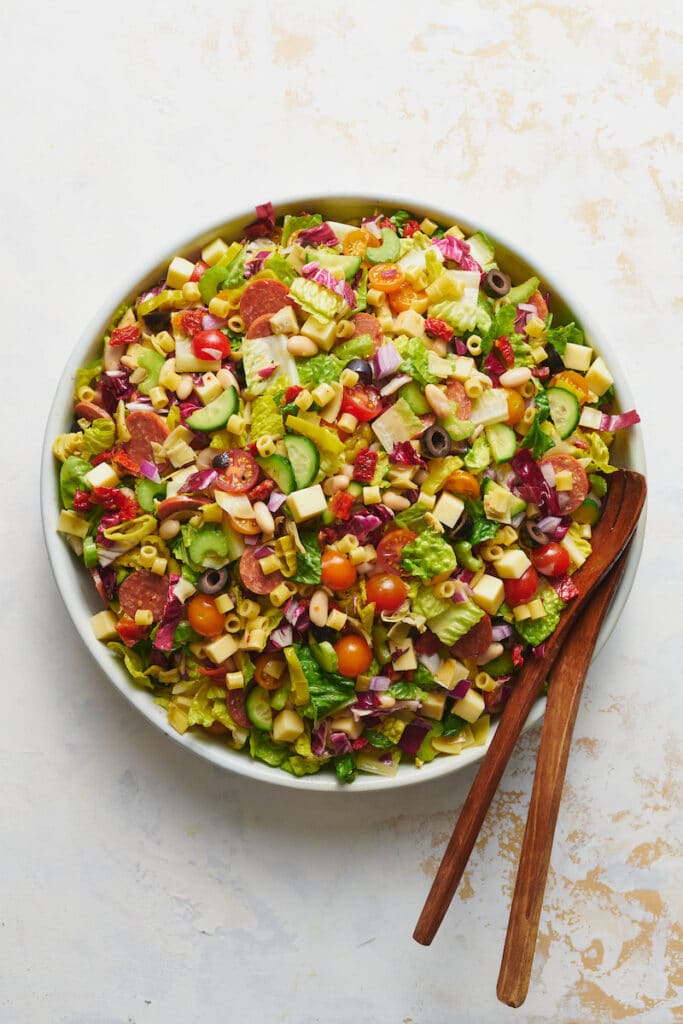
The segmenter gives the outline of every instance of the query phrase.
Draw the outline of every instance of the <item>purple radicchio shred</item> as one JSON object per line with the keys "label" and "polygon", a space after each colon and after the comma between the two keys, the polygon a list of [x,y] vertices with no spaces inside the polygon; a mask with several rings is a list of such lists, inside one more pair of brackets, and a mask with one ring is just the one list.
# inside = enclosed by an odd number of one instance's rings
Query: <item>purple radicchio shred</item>
{"label": "purple radicchio shred", "polygon": [[115,570],[108,566],[106,567],[99,567],[97,571],[99,576],[100,581],[108,600],[113,600],[118,590],[117,575]]}
{"label": "purple radicchio shred", "polygon": [[264,237],[269,237],[272,233],[275,227],[274,209],[272,203],[268,203],[256,205],[256,220],[245,227],[244,232],[245,237],[249,239],[254,239]]}
{"label": "purple radicchio shred", "polygon": [[311,735],[311,751],[314,757],[322,757],[325,753],[329,721],[323,718],[312,730]]}
{"label": "purple radicchio shred", "polygon": [[269,250],[261,250],[246,262],[243,275],[245,279],[248,279],[257,273],[261,270],[265,261],[272,252]]}
{"label": "purple radicchio shred", "polygon": [[416,465],[423,469],[426,468],[426,463],[420,456],[409,440],[408,441],[395,442],[389,457],[389,461],[394,464],[407,466]]}
{"label": "purple radicchio shred", "polygon": [[510,464],[520,482],[513,486],[513,493],[524,500],[536,504],[544,515],[557,515],[560,511],[558,506],[556,493],[549,486],[536,462],[528,449],[522,447],[513,457]]}
{"label": "purple radicchio shred", "polygon": [[386,523],[392,519],[394,514],[391,510],[382,504],[372,506],[372,511],[366,510],[353,514],[348,521],[332,526],[323,528],[318,535],[321,546],[334,543],[346,534],[351,534],[357,537],[361,544],[370,543],[375,543],[375,539],[379,539],[378,534]]}
{"label": "purple radicchio shred", "polygon": [[207,490],[215,481],[218,477],[218,472],[214,469],[208,469],[199,471],[191,475],[185,483],[181,487],[178,492],[180,494],[191,492],[198,492]]}
{"label": "purple radicchio shred", "polygon": [[425,737],[431,727],[431,723],[422,718],[415,718],[406,728],[400,738],[397,745],[404,752],[411,756],[416,756]]}
{"label": "purple radicchio shred", "polygon": [[175,593],[175,586],[181,577],[177,574],[170,574],[169,579],[169,584],[162,616],[153,643],[153,647],[159,650],[168,651],[172,648],[175,630],[182,617],[183,605]]}
{"label": "purple radicchio shred", "polygon": [[351,752],[352,748],[349,738],[345,733],[339,732],[329,733],[328,743],[331,748],[334,755],[339,756]]}
{"label": "purple radicchio shred", "polygon": [[[185,421],[196,411],[202,407],[200,403],[196,400],[190,400],[177,403],[180,412],[181,420]],[[205,445],[205,438],[204,443]]]}
{"label": "purple radicchio shred", "polygon": [[304,246],[311,245],[337,246],[341,244],[334,231],[326,221],[315,227],[301,230],[298,234],[297,239],[298,243]]}
{"label": "purple radicchio shred", "polygon": [[129,380],[130,371],[124,368],[120,370],[103,372],[98,381],[98,388],[101,394],[101,405],[111,416],[115,413],[119,400],[128,401],[132,396],[134,389]]}

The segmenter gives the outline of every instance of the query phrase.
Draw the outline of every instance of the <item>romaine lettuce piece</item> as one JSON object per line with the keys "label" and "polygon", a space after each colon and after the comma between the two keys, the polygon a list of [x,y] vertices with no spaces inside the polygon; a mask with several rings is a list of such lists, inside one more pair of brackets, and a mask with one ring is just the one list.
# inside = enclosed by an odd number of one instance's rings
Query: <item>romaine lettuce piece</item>
{"label": "romaine lettuce piece", "polygon": [[448,609],[435,618],[429,620],[429,627],[446,646],[451,646],[459,639],[467,633],[480,621],[485,613],[470,599],[459,603],[451,603]]}
{"label": "romaine lettuce piece", "polygon": [[442,537],[437,534],[426,531],[407,544],[402,552],[401,561],[402,567],[412,574],[422,579],[428,579],[446,572],[452,572],[456,567],[456,559],[452,547]]}
{"label": "romaine lettuce piece", "polygon": [[290,286],[290,294],[305,311],[326,322],[332,320],[338,312],[343,302],[340,296],[319,284],[314,280],[297,277]]}

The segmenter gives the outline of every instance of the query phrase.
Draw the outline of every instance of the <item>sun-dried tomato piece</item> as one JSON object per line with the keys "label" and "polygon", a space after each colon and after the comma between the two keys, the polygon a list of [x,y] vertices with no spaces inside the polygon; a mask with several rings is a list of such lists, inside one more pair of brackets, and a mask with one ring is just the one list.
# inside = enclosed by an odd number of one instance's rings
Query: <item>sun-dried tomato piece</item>
{"label": "sun-dried tomato piece", "polygon": [[370,483],[374,476],[378,460],[378,454],[366,448],[362,448],[358,453],[354,461],[353,476],[354,480],[361,483]]}
{"label": "sun-dried tomato piece", "polygon": [[180,317],[180,325],[183,332],[187,335],[191,337],[195,334],[200,332],[203,328],[203,319],[209,310],[203,309],[193,309],[184,311]]}
{"label": "sun-dried tomato piece", "polygon": [[247,493],[247,496],[252,503],[260,501],[266,501],[267,499],[275,488],[275,484],[273,480],[269,479],[265,479],[257,484]]}
{"label": "sun-dried tomato piece", "polygon": [[511,654],[513,665],[516,669],[517,668],[521,667],[524,661],[522,650],[522,645],[518,644],[513,646]]}
{"label": "sun-dried tomato piece", "polygon": [[350,511],[354,501],[353,496],[345,491],[338,491],[332,498],[330,502],[330,510],[335,517],[343,521],[348,519],[350,515]]}
{"label": "sun-dried tomato piece", "polygon": [[137,643],[147,637],[150,627],[136,624],[133,619],[123,616],[117,623],[115,628],[123,643],[128,647],[132,647]]}
{"label": "sun-dried tomato piece", "polygon": [[551,583],[558,596],[566,603],[579,595],[578,589],[569,575],[552,579]]}
{"label": "sun-dried tomato piece", "polygon": [[296,397],[304,390],[301,386],[297,385],[292,385],[286,389],[284,397],[285,403],[286,404],[293,402]]}
{"label": "sun-dried tomato piece", "polygon": [[368,741],[365,737],[360,737],[352,741],[351,745],[354,751],[361,750],[368,746]]}
{"label": "sun-dried tomato piece", "polygon": [[500,336],[494,343],[496,349],[504,365],[509,368],[513,366],[514,362],[514,352],[511,344],[507,336]]}
{"label": "sun-dried tomato piece", "polygon": [[407,221],[403,228],[403,237],[407,238],[411,237],[420,230],[420,224],[416,219],[412,219]]}
{"label": "sun-dried tomato piece", "polygon": [[109,340],[109,344],[115,346],[120,346],[132,344],[137,342],[140,335],[140,330],[138,324],[135,324],[122,327],[118,327],[113,330]]}
{"label": "sun-dried tomato piece", "polygon": [[427,318],[425,321],[425,330],[428,335],[447,341],[453,337],[454,331],[446,321],[438,318]]}

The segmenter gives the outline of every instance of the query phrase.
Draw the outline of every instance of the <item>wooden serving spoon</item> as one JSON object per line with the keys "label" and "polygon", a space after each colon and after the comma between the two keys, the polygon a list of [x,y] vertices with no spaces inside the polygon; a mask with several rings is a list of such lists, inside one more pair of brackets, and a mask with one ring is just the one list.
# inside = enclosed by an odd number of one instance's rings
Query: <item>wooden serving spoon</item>
{"label": "wooden serving spoon", "polygon": [[626,551],[588,600],[578,622],[565,644],[552,672],[537,758],[534,780],[496,992],[500,1001],[512,1007],[519,1007],[525,1000],[528,991],[549,864],[573,732],[584,684],[601,626],[623,573],[627,555]]}
{"label": "wooden serving spoon", "polygon": [[487,812],[516,742],[564,641],[583,608],[586,597],[590,594],[622,553],[635,528],[645,500],[646,488],[645,478],[641,474],[622,469],[612,476],[601,518],[593,533],[593,554],[572,578],[580,593],[563,612],[558,627],[546,642],[543,660],[527,661],[520,672],[474,782],[465,801],[413,934],[414,940],[426,946],[431,943],[451,902],[466,866]]}

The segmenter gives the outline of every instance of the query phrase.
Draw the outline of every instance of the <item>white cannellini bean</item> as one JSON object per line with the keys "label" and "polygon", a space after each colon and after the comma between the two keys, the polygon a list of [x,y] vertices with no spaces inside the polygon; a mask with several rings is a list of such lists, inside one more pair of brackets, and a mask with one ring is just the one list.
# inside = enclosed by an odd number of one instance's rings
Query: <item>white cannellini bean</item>
{"label": "white cannellini bean", "polygon": [[506,371],[499,377],[500,383],[503,387],[512,388],[518,387],[530,380],[532,375],[529,367],[517,367]]}
{"label": "white cannellini bean", "polygon": [[177,397],[182,401],[187,399],[190,395],[193,389],[193,383],[191,375],[186,374],[181,375],[181,379],[176,389]]}
{"label": "white cannellini bean", "polygon": [[504,649],[502,644],[497,642],[492,642],[484,652],[476,660],[477,665],[482,666],[487,664],[503,654]]}
{"label": "white cannellini bean", "polygon": [[318,353],[318,346],[313,340],[300,335],[293,335],[288,338],[287,343],[287,349],[290,354],[297,357],[309,357]]}
{"label": "white cannellini bean", "polygon": [[104,346],[103,361],[103,369],[106,371],[120,370],[122,357],[125,352],[125,345],[111,345],[108,343]]}
{"label": "white cannellini bean", "polygon": [[257,524],[263,533],[270,534],[274,533],[275,526],[273,517],[265,502],[258,501],[253,505],[255,519]]}
{"label": "white cannellini bean", "polygon": [[199,452],[196,458],[196,464],[199,469],[208,469],[212,467],[213,458],[216,456],[216,450],[209,448],[205,448]]}
{"label": "white cannellini bean", "polygon": [[171,539],[177,535],[180,529],[180,522],[173,518],[167,518],[160,523],[159,530],[159,535],[163,540],[167,540]]}
{"label": "white cannellini bean", "polygon": [[217,372],[216,377],[219,383],[224,390],[227,390],[230,386],[235,387],[239,392],[239,385],[237,380],[230,370],[224,367]]}
{"label": "white cannellini bean", "polygon": [[314,626],[324,627],[327,621],[329,608],[329,601],[327,593],[323,589],[319,589],[314,592],[311,598],[309,606],[309,617]]}
{"label": "white cannellini bean", "polygon": [[351,479],[345,474],[338,474],[326,480],[323,485],[323,490],[326,495],[333,495],[339,491],[347,489]]}
{"label": "white cannellini bean", "polygon": [[395,512],[404,510],[410,506],[410,500],[394,491],[388,490],[383,495],[382,503]]}
{"label": "white cannellini bean", "polygon": [[449,415],[451,411],[451,404],[446,396],[438,387],[433,384],[427,384],[424,391],[425,397],[430,406],[437,417],[445,417]]}

